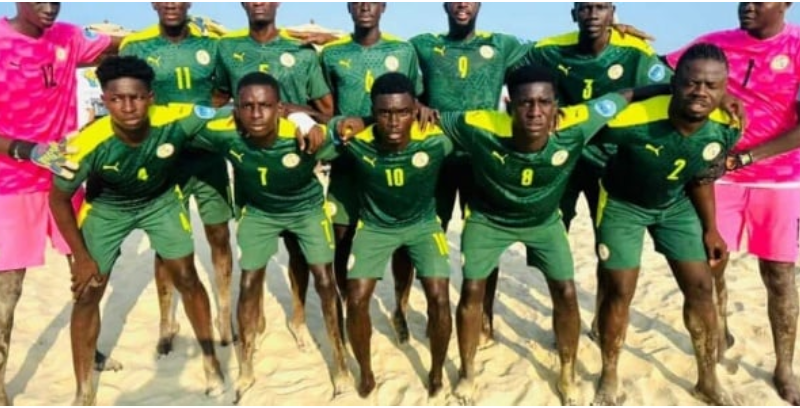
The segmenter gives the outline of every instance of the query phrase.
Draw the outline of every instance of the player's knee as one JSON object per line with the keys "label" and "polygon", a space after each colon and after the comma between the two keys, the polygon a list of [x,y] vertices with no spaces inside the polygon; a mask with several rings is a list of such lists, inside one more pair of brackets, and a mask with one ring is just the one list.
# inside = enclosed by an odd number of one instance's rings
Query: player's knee
{"label": "player's knee", "polygon": [[357,311],[359,312],[368,310],[370,298],[364,291],[358,290],[354,290],[351,288],[349,288],[347,298],[347,307],[348,311]]}
{"label": "player's knee", "polygon": [[796,296],[796,290],[794,272],[794,268],[792,264],[762,261],[762,274],[764,282],[769,294],[780,297],[792,295]]}
{"label": "player's knee", "polygon": [[436,310],[437,312],[441,312],[446,310],[449,314],[450,307],[449,294],[446,286],[443,288],[438,288],[429,291],[427,300],[428,304],[429,310]]}
{"label": "player's knee", "polygon": [[102,298],[104,292],[102,288],[96,287],[89,287],[84,291],[82,295],[75,300],[73,307],[94,307],[98,306]]}
{"label": "player's knee", "polygon": [[250,296],[254,294],[260,287],[261,281],[257,275],[259,273],[251,272],[242,273],[240,280],[240,287],[241,297]]}
{"label": "player's knee", "polygon": [[231,245],[230,244],[230,234],[229,229],[227,223],[221,224],[209,225],[205,226],[207,240],[212,248],[219,248]]}
{"label": "player's knee", "polygon": [[576,293],[574,282],[573,280],[567,280],[563,281],[552,281],[550,285],[551,295],[554,301],[559,303],[560,306],[569,307],[577,306]]}
{"label": "player's knee", "polygon": [[335,286],[335,281],[331,273],[329,273],[325,266],[314,265],[316,266],[311,266],[312,271],[314,271],[315,287],[319,293],[320,292],[334,290]]}
{"label": "player's knee", "polygon": [[463,280],[459,304],[460,308],[463,304],[463,307],[468,308],[478,307],[482,304],[485,294],[486,280]]}
{"label": "player's knee", "polygon": [[177,290],[182,293],[194,291],[203,288],[198,278],[194,265],[190,262],[182,262],[173,269],[172,280]]}

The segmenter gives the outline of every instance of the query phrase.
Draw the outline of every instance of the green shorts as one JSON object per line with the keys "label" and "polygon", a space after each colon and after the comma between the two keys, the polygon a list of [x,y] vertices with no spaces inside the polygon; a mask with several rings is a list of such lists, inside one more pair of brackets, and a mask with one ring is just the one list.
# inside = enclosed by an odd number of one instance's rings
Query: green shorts
{"label": "green shorts", "polygon": [[541,225],[530,227],[509,227],[496,224],[474,213],[466,220],[462,236],[461,247],[464,278],[472,280],[486,279],[494,268],[498,267],[499,258],[508,247],[517,242],[523,243],[526,248],[528,265],[539,269],[549,279],[559,281],[574,279],[574,264],[566,231],[558,213]]}
{"label": "green shorts", "polygon": [[230,181],[227,164],[223,156],[202,151],[189,150],[181,154],[178,167],[179,171],[178,179],[184,193],[184,203],[188,208],[190,196],[194,196],[197,203],[199,215],[204,225],[214,225],[228,222],[233,216]]}
{"label": "green shorts", "polygon": [[597,219],[597,254],[602,268],[614,270],[636,268],[640,266],[644,235],[646,229],[654,241],[655,250],[665,256],[669,261],[706,261],[707,257],[703,240],[703,232],[701,223],[694,207],[687,197],[666,208],[658,209],[649,209],[609,197],[601,190]]}
{"label": "green shorts", "polygon": [[436,219],[419,224],[400,228],[384,228],[366,225],[359,223],[348,263],[348,279],[382,279],[384,272],[393,253],[402,246],[407,248],[419,278],[449,278],[450,274],[449,249],[447,239]]}
{"label": "green shorts", "polygon": [[456,154],[446,159],[442,168],[436,188],[436,210],[438,218],[444,223],[449,223],[452,217],[457,194],[458,195],[461,214],[464,214],[466,205],[469,201],[470,196],[474,194],[475,182],[470,162],[465,154]]}
{"label": "green shorts", "polygon": [[603,173],[603,169],[597,165],[583,158],[579,160],[570,177],[566,188],[560,202],[560,209],[562,214],[563,222],[567,230],[569,230],[571,223],[577,214],[576,208],[578,199],[582,192],[586,198],[591,216],[593,221],[595,220],[599,194],[599,184]]}
{"label": "green shorts", "polygon": [[113,208],[106,205],[94,206],[87,202],[80,210],[79,225],[89,253],[98,265],[101,274],[106,275],[110,273],[119,255],[123,241],[136,229],[142,229],[147,235],[154,250],[164,259],[178,259],[194,253],[190,216],[181,203],[179,190],[177,187],[154,200],[143,208],[136,210]]}
{"label": "green shorts", "polygon": [[344,160],[340,159],[331,164],[330,182],[327,197],[327,211],[334,224],[347,226],[356,224],[358,219],[359,205],[358,191],[356,186],[357,180],[353,170]]}
{"label": "green shorts", "polygon": [[331,222],[322,207],[304,213],[287,216],[277,216],[265,213],[253,207],[244,207],[237,228],[237,239],[241,254],[240,263],[242,270],[247,271],[257,270],[266,266],[273,255],[277,252],[279,237],[283,232],[290,232],[296,236],[302,251],[305,257],[310,265],[322,265],[332,263],[334,256],[334,237]]}

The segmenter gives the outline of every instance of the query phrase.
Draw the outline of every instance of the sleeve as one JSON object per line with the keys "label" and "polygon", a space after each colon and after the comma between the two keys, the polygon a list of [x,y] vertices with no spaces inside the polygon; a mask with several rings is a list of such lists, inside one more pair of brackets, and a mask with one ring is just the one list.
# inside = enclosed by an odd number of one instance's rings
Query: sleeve
{"label": "sleeve", "polygon": [[323,127],[327,136],[328,136],[318,150],[315,155],[315,159],[321,161],[330,161],[337,158],[339,155],[337,142],[335,142],[335,135],[329,134],[329,127],[322,125],[318,125]]}
{"label": "sleeve", "polygon": [[674,70],[675,69],[680,58],[688,48],[695,44],[706,41],[706,36],[702,36],[692,41],[688,44],[676,51],[669,53],[665,55],[665,59],[670,67]]}
{"label": "sleeve", "polygon": [[546,66],[545,61],[543,57],[543,53],[542,49],[538,48],[534,44],[527,46],[523,46],[522,55],[511,65],[510,70],[512,71],[520,68],[524,66],[536,64]]}
{"label": "sleeve", "polygon": [[222,67],[219,48],[220,41],[217,37],[210,42],[211,46],[211,57],[214,64],[214,68],[212,76],[212,88],[217,91],[228,93],[228,91],[224,91],[220,89],[220,81],[217,79],[221,76]]}
{"label": "sleeve", "polygon": [[233,94],[233,90],[230,84],[230,75],[229,73],[223,57],[223,41],[219,40],[217,43],[217,54],[215,78],[214,79],[215,84],[214,88],[222,92],[229,94]]}
{"label": "sleeve", "polygon": [[[70,155],[68,158],[78,164],[78,168],[74,173],[74,177],[70,180],[57,176],[53,176],[54,185],[60,190],[67,193],[75,193],[89,177],[93,169],[95,154],[96,149],[90,152],[78,158],[78,155]],[[85,141],[90,135],[81,136],[85,133],[81,133],[68,141],[69,145],[79,149],[86,143]]]}
{"label": "sleeve", "polygon": [[605,95],[581,105],[564,108],[560,119],[562,124],[558,128],[567,127],[573,124],[580,127],[579,135],[583,138],[584,143],[588,142],[610,121],[620,112],[626,108],[628,104],[627,100],[623,96],[618,93],[614,92]]}
{"label": "sleeve", "polygon": [[635,86],[637,87],[656,84],[662,84],[669,83],[673,75],[672,69],[665,65],[657,55],[646,55],[642,54],[637,65],[637,73]]}
{"label": "sleeve", "polygon": [[520,61],[525,57],[528,52],[534,49],[530,43],[526,43],[519,39],[513,36],[502,34],[496,34],[498,37],[498,46],[501,50],[504,59],[506,71],[510,71]]}
{"label": "sleeve", "polygon": [[102,53],[108,49],[111,44],[111,37],[109,36],[97,33],[88,29],[81,29],[77,27],[74,38],[75,51],[77,54],[79,64],[88,64],[96,60]]}
{"label": "sleeve", "polygon": [[208,151],[221,153],[226,151],[223,137],[217,132],[210,130],[207,125],[190,139],[189,147]]}
{"label": "sleeve", "polygon": [[456,112],[446,112],[440,114],[440,118],[439,125],[442,129],[447,137],[459,146],[468,151],[467,147],[473,144],[473,139],[474,135],[470,126],[466,124],[465,118],[468,113]]}
{"label": "sleeve", "polygon": [[180,109],[190,109],[193,111],[181,120],[180,120],[179,124],[189,140],[194,138],[205,128],[209,121],[213,120],[217,115],[217,110],[211,107],[200,105],[193,105],[187,104],[180,106]]}
{"label": "sleeve", "polygon": [[135,56],[136,54],[135,52],[136,46],[126,41],[123,41],[123,42],[120,46],[118,53],[119,56],[131,56],[131,55]]}
{"label": "sleeve", "polygon": [[310,100],[314,100],[319,99],[331,93],[330,89],[327,83],[322,70],[320,62],[314,51],[310,50],[303,50],[308,53],[308,67],[307,76],[308,80],[307,89]]}
{"label": "sleeve", "polygon": [[331,92],[335,94],[335,84],[334,84],[330,66],[328,63],[330,53],[325,49],[319,54],[319,64],[325,80]]}
{"label": "sleeve", "polygon": [[424,92],[424,87],[422,75],[418,57],[413,46],[409,44],[408,48],[409,50],[409,55],[411,60],[409,68],[408,76],[410,80],[411,80],[415,87],[416,96],[421,97]]}

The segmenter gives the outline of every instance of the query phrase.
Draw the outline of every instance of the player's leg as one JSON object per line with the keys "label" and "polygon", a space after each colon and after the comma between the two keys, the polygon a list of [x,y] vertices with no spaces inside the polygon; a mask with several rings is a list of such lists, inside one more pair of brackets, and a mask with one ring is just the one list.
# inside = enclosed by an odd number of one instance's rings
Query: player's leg
{"label": "player's leg", "polygon": [[431,222],[406,228],[402,232],[403,242],[408,248],[413,263],[419,274],[426,296],[427,304],[429,335],[431,354],[431,365],[428,388],[430,397],[435,397],[443,388],[443,366],[446,356],[452,329],[452,320],[449,297],[449,280],[450,274],[449,261],[449,248],[446,237],[437,221]]}
{"label": "player's leg", "polygon": [[206,395],[217,396],[223,391],[224,382],[220,366],[215,354],[209,299],[206,291],[198,277],[194,262],[194,252],[191,224],[189,216],[178,197],[171,194],[166,195],[154,201],[138,221],[138,226],[147,233],[153,248],[164,260],[164,264],[170,275],[171,280],[180,294],[186,315],[191,324],[203,355],[204,369],[206,377]]}
{"label": "player's leg", "polygon": [[222,156],[201,153],[203,164],[195,172],[195,184],[191,191],[197,202],[199,215],[203,223],[207,242],[210,248],[216,289],[217,315],[215,322],[220,338],[221,345],[226,346],[234,340],[232,320],[231,297],[233,255],[230,242],[230,232],[228,224],[233,217],[231,190],[227,164]]}
{"label": "player's leg", "polygon": [[309,266],[302,252],[297,236],[293,233],[288,231],[283,234],[284,241],[289,257],[288,273],[291,287],[293,308],[292,317],[288,325],[288,329],[293,336],[298,347],[302,350],[308,351],[312,344],[312,340],[306,326],[305,306],[310,274]]}
{"label": "player's leg", "polygon": [[9,353],[11,334],[14,322],[14,312],[22,291],[22,287],[26,270],[24,269],[18,269],[14,270],[7,270],[0,272],[0,404],[5,405],[11,405],[5,389],[5,376]]}
{"label": "player's leg", "polygon": [[396,307],[392,317],[393,326],[398,339],[398,344],[404,344],[408,342],[409,338],[409,332],[407,320],[408,304],[411,290],[413,285],[415,274],[414,268],[409,254],[407,248],[401,247],[393,254],[391,267],[394,280],[394,290],[396,303]]}
{"label": "player's leg", "polygon": [[607,290],[602,300],[598,314],[599,333],[602,361],[602,370],[593,405],[618,405],[618,368],[619,355],[624,342],[629,321],[629,308],[634,295],[638,279],[645,227],[651,219],[637,207],[613,200],[607,200],[598,212],[598,237],[597,254],[603,270]]}
{"label": "player's leg", "polygon": [[320,298],[321,307],[329,342],[333,352],[334,367],[332,375],[334,387],[334,395],[338,395],[344,391],[349,378],[346,363],[339,316],[341,305],[337,292],[336,282],[332,267],[332,263],[334,256],[334,240],[331,220],[327,216],[321,208],[299,217],[297,221],[291,223],[288,227],[297,235],[303,253],[310,264],[311,271],[314,276],[315,288]]}
{"label": "player's leg", "polygon": [[475,388],[475,372],[474,361],[479,342],[484,315],[483,310],[487,287],[487,277],[497,265],[500,256],[508,246],[514,242],[514,236],[486,222],[476,222],[471,218],[467,218],[465,222],[461,243],[462,263],[464,279],[462,283],[461,294],[456,313],[456,326],[461,364],[458,383],[455,389],[456,396],[465,404],[473,405],[473,396]]}
{"label": "player's leg", "polygon": [[365,226],[360,226],[355,235],[352,252],[348,261],[347,312],[346,327],[350,344],[356,359],[359,365],[360,377],[357,388],[359,395],[365,398],[373,391],[376,385],[371,363],[371,339],[372,327],[369,311],[370,302],[378,279],[382,278],[384,271],[392,253],[400,246],[401,239],[396,232]]}
{"label": "player's leg", "polygon": [[545,274],[553,305],[553,325],[561,367],[560,377],[557,386],[563,405],[577,405],[577,385],[575,381],[575,367],[581,322],[574,280],[574,267],[568,239],[562,221],[554,216],[552,220],[538,227],[528,228],[519,236],[519,240],[526,244],[528,264],[540,270]]}
{"label": "player's leg", "polygon": [[346,303],[347,289],[348,262],[351,252],[358,219],[358,197],[354,187],[356,181],[347,173],[346,162],[338,160],[331,163],[331,172],[326,207],[327,214],[334,224],[335,247],[334,270],[341,300]]}
{"label": "player's leg", "polygon": [[749,252],[759,257],[759,269],[767,291],[767,306],[776,356],[776,365],[773,376],[773,381],[780,396],[791,404],[800,404],[800,389],[792,368],[797,331],[798,303],[794,264],[798,254],[798,219],[800,219],[800,189],[761,189],[750,189],[747,216],[752,237],[749,241]]}
{"label": "player's leg", "polygon": [[237,308],[237,318],[240,336],[240,354],[239,358],[240,372],[235,385],[235,396],[234,403],[238,403],[244,394],[253,384],[255,380],[253,364],[254,355],[260,344],[259,334],[263,333],[261,324],[264,320],[263,300],[264,294],[264,281],[265,271],[270,259],[278,250],[279,235],[283,229],[283,223],[272,219],[255,209],[247,207],[242,209],[237,226],[237,241],[241,254],[239,264],[242,269],[242,274],[240,282],[240,292]]}

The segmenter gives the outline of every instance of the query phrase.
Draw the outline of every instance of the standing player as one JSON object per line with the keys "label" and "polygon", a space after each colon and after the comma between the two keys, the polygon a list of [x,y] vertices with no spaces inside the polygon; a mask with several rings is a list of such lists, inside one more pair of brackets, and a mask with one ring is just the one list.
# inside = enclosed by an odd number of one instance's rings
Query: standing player
{"label": "standing player", "polygon": [[[92,405],[95,401],[94,382],[92,378],[92,359],[100,329],[99,305],[108,283],[110,273],[119,255],[122,243],[134,229],[143,229],[148,235],[155,251],[161,256],[172,281],[181,294],[185,311],[193,327],[203,355],[207,395],[222,392],[223,378],[214,349],[208,297],[195,271],[191,225],[188,214],[183,206],[180,187],[175,185],[171,174],[186,141],[200,130],[214,114],[213,109],[200,106],[180,105],[153,108],[152,84],[155,74],[145,61],[132,57],[116,57],[105,60],[96,70],[103,92],[103,102],[111,114],[86,128],[69,143],[80,148],[75,158],[81,166],[73,180],[56,179],[50,194],[50,206],[59,229],[74,254],[71,270],[75,303],[72,311],[70,331],[77,389],[74,403],[78,405]],[[87,198],[77,218],[74,214],[70,202],[73,194],[87,181]]]}
{"label": "standing player", "polygon": [[[279,81],[282,103],[287,112],[301,111],[307,113],[320,122],[327,121],[333,114],[333,99],[320,67],[317,54],[314,49],[289,36],[287,32],[276,27],[276,14],[279,3],[271,2],[246,2],[241,4],[248,16],[249,28],[231,33],[221,38],[219,44],[219,64],[218,89],[235,96],[237,83],[246,75],[252,72],[268,73]],[[284,239],[289,255],[289,276],[292,284],[293,298],[293,317],[288,327],[302,350],[311,345],[305,325],[305,296],[308,284],[309,272],[296,238],[291,234],[286,234]]]}
{"label": "standing player", "polygon": [[[767,291],[767,306],[776,355],[776,364],[773,381],[780,396],[791,404],[800,405],[800,390],[792,368],[797,330],[798,302],[794,265],[798,256],[798,220],[800,216],[800,150],[758,162],[724,177],[715,186],[718,225],[729,250],[738,251],[743,231],[747,230],[748,252],[759,258],[759,270]],[[730,62],[729,93],[743,101],[749,116],[743,137],[736,147],[738,152],[745,152],[775,138],[798,125],[798,92],[800,88],[800,27],[786,22],[785,13],[791,3],[766,2],[762,3],[744,2],[739,4],[740,29],[722,31],[706,35],[697,40],[714,44],[722,48]],[[727,330],[727,295],[724,274],[728,258],[727,254],[714,270],[718,300],[718,311],[721,320],[720,355],[733,344],[733,338]],[[669,56],[670,63],[675,65],[681,51]]]}
{"label": "standing player", "polygon": [[297,236],[304,255],[315,278],[315,286],[321,300],[322,310],[334,358],[333,382],[335,395],[341,393],[348,378],[343,345],[337,313],[341,307],[332,268],[334,244],[331,222],[323,209],[324,199],[323,188],[313,171],[319,158],[300,151],[295,140],[296,126],[287,120],[279,117],[281,107],[278,82],[267,74],[255,72],[244,76],[239,83],[233,113],[220,113],[218,118],[210,122],[195,142],[206,148],[226,155],[234,169],[235,190],[239,192],[241,215],[237,229],[237,240],[241,249],[240,265],[243,271],[238,306],[238,323],[241,336],[240,376],[237,382],[235,403],[239,402],[244,392],[254,384],[253,360],[257,332],[264,330],[256,326],[263,320],[262,302],[266,265],[277,250],[280,232],[290,231]]}
{"label": "standing player", "polygon": [[69,24],[56,22],[62,3],[16,3],[17,14],[12,18],[0,18],[0,81],[4,89],[0,93],[0,159],[0,211],[4,214],[0,219],[0,329],[0,403],[10,403],[5,391],[5,376],[16,305],[20,297],[26,270],[43,264],[47,238],[64,254],[69,254],[69,248],[57,230],[47,205],[47,195],[52,179],[51,171],[63,171],[52,165],[59,163],[53,155],[54,149],[47,153],[43,146],[34,148],[34,144],[44,145],[60,141],[61,137],[77,129],[76,68],[82,64],[90,64],[101,58],[104,53],[114,53],[118,44],[109,38]]}
{"label": "standing player", "polygon": [[[217,69],[217,37],[206,36],[195,26],[189,23],[187,13],[192,3],[161,2],[152,4],[159,18],[159,23],[125,38],[120,48],[120,55],[132,55],[148,62],[156,74],[153,86],[156,104],[163,105],[174,103],[190,103],[210,106]],[[211,251],[218,294],[218,316],[216,322],[221,344],[225,346],[233,341],[230,298],[232,259],[228,222],[232,217],[230,185],[225,159],[220,155],[188,148],[181,156],[177,176],[187,202],[191,196],[195,197]],[[162,260],[157,254],[155,265],[157,289],[161,316],[159,341],[156,349],[161,356],[172,352],[172,344],[178,328],[172,308],[174,287]]]}
{"label": "standing player", "polygon": [[[473,2],[444,2],[444,10],[447,16],[449,31],[445,34],[421,34],[410,40],[417,52],[423,74],[425,93],[421,100],[429,107],[444,112],[461,112],[480,109],[496,109],[500,100],[503,84],[510,67],[520,59],[528,48],[515,38],[509,35],[476,31],[476,25],[481,3]],[[437,189],[437,215],[442,222],[443,229],[447,232],[457,193],[460,198],[462,214],[467,201],[472,193],[474,181],[471,176],[472,172],[463,151],[456,146],[456,152],[445,162]],[[492,309],[498,276],[496,269],[488,278],[484,310],[484,323],[482,327],[482,340],[487,341],[493,337]]]}
{"label": "standing player", "polygon": [[717,321],[712,292],[713,281],[709,266],[719,261],[726,248],[715,223],[713,180],[701,180],[709,167],[720,165],[741,134],[738,123],[718,110],[725,93],[728,74],[727,61],[721,49],[709,44],[697,44],[687,50],[678,63],[672,83],[672,96],[659,97],[631,105],[611,122],[602,136],[604,140],[616,144],[619,150],[609,161],[602,183],[597,216],[597,252],[607,288],[598,312],[603,366],[594,405],[616,405],[618,396],[617,363],[626,334],[630,307],[639,274],[644,231],[649,231],[657,250],[665,256],[684,296],[684,322],[691,336],[698,366],[697,394],[715,404],[729,406],[732,402],[721,387],[716,376]]}
{"label": "standing player", "polygon": [[[657,83],[668,83],[672,74],[645,41],[636,37],[622,35],[613,25],[615,6],[609,2],[576,2],[572,11],[573,20],[578,24],[579,31],[540,40],[525,56],[523,63],[541,65],[558,73],[558,100],[565,105],[575,105],[610,92]],[[568,230],[576,213],[575,209],[578,197],[582,191],[588,203],[591,217],[596,215],[599,181],[608,157],[614,153],[614,145],[593,143],[584,150],[583,156],[573,173],[569,184],[562,200],[561,209],[564,222]],[[597,306],[602,298],[603,288],[599,266],[597,272],[598,279]],[[592,336],[596,335],[597,315],[596,311],[592,326]]]}
{"label": "standing player", "polygon": [[424,289],[428,305],[429,332],[431,356],[428,390],[431,397],[436,395],[443,389],[442,370],[452,329],[449,298],[449,250],[446,237],[436,219],[434,194],[440,168],[445,158],[452,150],[452,144],[437,126],[427,127],[422,131],[415,119],[418,110],[413,82],[401,73],[388,73],[377,79],[372,88],[372,114],[376,123],[357,134],[342,154],[351,158],[358,181],[360,204],[359,221],[348,266],[347,323],[348,337],[360,368],[359,394],[365,398],[376,386],[371,364],[371,338],[372,328],[369,312],[369,306],[377,281],[382,277],[389,258],[399,247],[407,247]]}
{"label": "standing player", "polygon": [[[416,95],[422,94],[422,86],[416,54],[412,46],[396,37],[380,32],[380,21],[387,3],[367,3],[349,2],[347,7],[354,24],[353,34],[326,45],[321,54],[321,66],[335,98],[335,110],[338,115],[355,116],[370,116],[372,109],[370,91],[376,79],[389,71],[402,73],[413,81]],[[347,284],[347,263],[358,218],[358,197],[355,189],[356,181],[353,172],[353,165],[345,156],[332,163],[328,200],[333,219],[336,238],[336,254],[335,269],[340,292],[345,296]],[[406,316],[410,291],[413,281],[413,269],[406,251],[402,249],[393,256],[392,268],[394,275],[397,307],[392,319],[399,343],[406,343],[409,338]]]}

